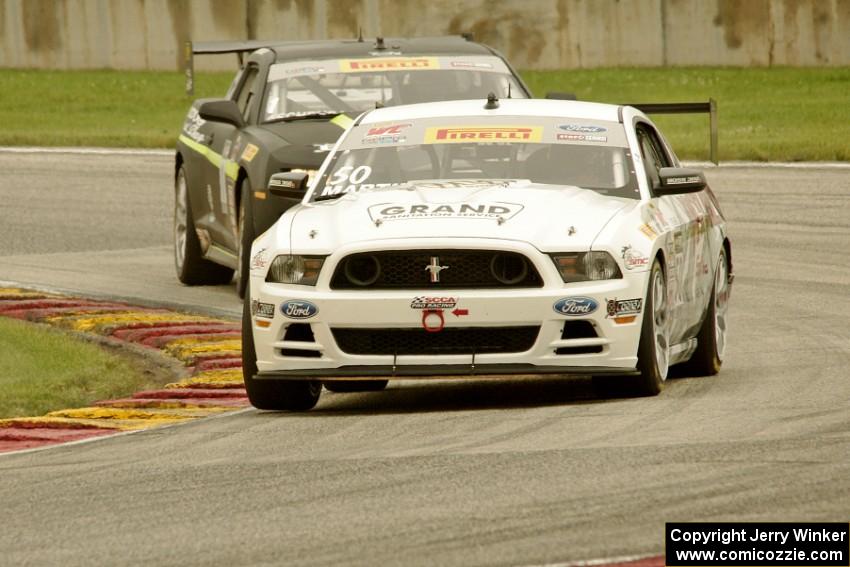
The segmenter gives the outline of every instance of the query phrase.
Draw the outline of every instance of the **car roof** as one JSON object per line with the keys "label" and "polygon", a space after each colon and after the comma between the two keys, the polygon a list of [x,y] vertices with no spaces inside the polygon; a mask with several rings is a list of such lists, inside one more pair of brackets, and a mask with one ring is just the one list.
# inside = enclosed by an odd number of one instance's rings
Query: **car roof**
{"label": "car roof", "polygon": [[328,59],[354,57],[434,55],[496,55],[490,48],[458,36],[443,36],[441,37],[394,38],[383,38],[383,49],[379,48],[376,40],[372,39],[317,40],[268,44],[266,46],[275,53],[277,62],[310,59]]}
{"label": "car roof", "polygon": [[620,122],[620,105],[562,100],[536,99],[502,99],[498,101],[498,108],[492,109],[485,108],[486,100],[481,99],[474,100],[435,102],[382,108],[369,111],[358,122],[365,124],[427,118],[514,116],[549,117],[581,119]]}

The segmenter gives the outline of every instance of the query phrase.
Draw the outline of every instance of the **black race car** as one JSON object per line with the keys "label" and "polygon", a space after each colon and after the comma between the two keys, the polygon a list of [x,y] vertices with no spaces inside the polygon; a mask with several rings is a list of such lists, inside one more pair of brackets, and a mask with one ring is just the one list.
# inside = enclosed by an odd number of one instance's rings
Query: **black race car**
{"label": "black race car", "polygon": [[384,106],[446,100],[485,99],[491,91],[500,97],[529,98],[531,93],[505,59],[495,50],[462,37],[408,39],[338,40],[261,44],[257,42],[219,43],[199,53],[250,53],[234,79],[225,98],[196,100],[190,108],[176,145],[174,222],[176,271],[181,282],[190,285],[229,283],[236,271],[237,291],[243,297],[249,270],[248,252],[255,237],[270,227],[285,210],[301,200],[271,196],[266,187],[272,173],[317,169],[341,133],[362,111]]}

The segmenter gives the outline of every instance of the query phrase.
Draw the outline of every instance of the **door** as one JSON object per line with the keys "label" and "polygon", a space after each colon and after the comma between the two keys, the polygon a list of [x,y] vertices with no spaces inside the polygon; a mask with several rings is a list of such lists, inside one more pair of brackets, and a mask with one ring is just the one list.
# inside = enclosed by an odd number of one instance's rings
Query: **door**
{"label": "door", "polygon": [[[683,341],[694,325],[698,325],[702,310],[698,305],[703,304],[698,292],[701,286],[698,278],[696,237],[701,223],[699,211],[700,199],[696,194],[657,196],[652,201],[657,221],[670,233],[666,254],[667,265],[668,299],[671,320],[670,337],[671,345]],[[649,123],[640,123],[635,127],[650,187],[660,186],[660,168],[673,166],[673,161],[654,128]]]}
{"label": "door", "polygon": [[[217,167],[210,162],[209,175],[207,182],[214,208],[215,223],[208,228],[213,241],[221,249],[234,255],[234,263],[238,239],[236,200],[237,162],[242,143],[242,131],[229,123],[215,123],[209,143],[211,150],[220,157]],[[230,98],[235,101],[246,123],[250,123],[253,108],[260,95],[259,67],[255,64],[249,64],[243,71],[237,84],[230,94]]]}

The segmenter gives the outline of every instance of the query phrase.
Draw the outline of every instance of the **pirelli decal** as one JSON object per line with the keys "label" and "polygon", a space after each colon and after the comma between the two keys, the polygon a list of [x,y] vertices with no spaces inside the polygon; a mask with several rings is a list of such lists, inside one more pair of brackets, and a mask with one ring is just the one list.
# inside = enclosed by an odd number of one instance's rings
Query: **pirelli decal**
{"label": "pirelli decal", "polygon": [[393,57],[391,58],[353,59],[340,61],[340,71],[348,73],[379,71],[427,70],[440,69],[438,58],[428,57]]}
{"label": "pirelli decal", "polygon": [[492,142],[537,143],[541,141],[543,126],[448,126],[427,128],[424,142],[436,144],[443,143]]}

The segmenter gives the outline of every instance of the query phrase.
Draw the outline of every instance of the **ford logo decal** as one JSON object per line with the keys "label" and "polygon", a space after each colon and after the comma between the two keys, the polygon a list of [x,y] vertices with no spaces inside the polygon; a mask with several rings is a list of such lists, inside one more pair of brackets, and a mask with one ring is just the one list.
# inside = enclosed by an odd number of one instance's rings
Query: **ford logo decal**
{"label": "ford logo decal", "polygon": [[309,301],[297,300],[289,300],[280,305],[281,313],[286,317],[292,319],[307,319],[315,316],[318,312],[318,307]]}
{"label": "ford logo decal", "polygon": [[553,306],[554,311],[562,315],[571,316],[579,316],[588,315],[596,311],[598,304],[596,300],[588,297],[569,297],[558,300]]}
{"label": "ford logo decal", "polygon": [[598,126],[588,125],[566,124],[558,126],[561,129],[569,132],[582,133],[593,133],[606,132],[607,128]]}

